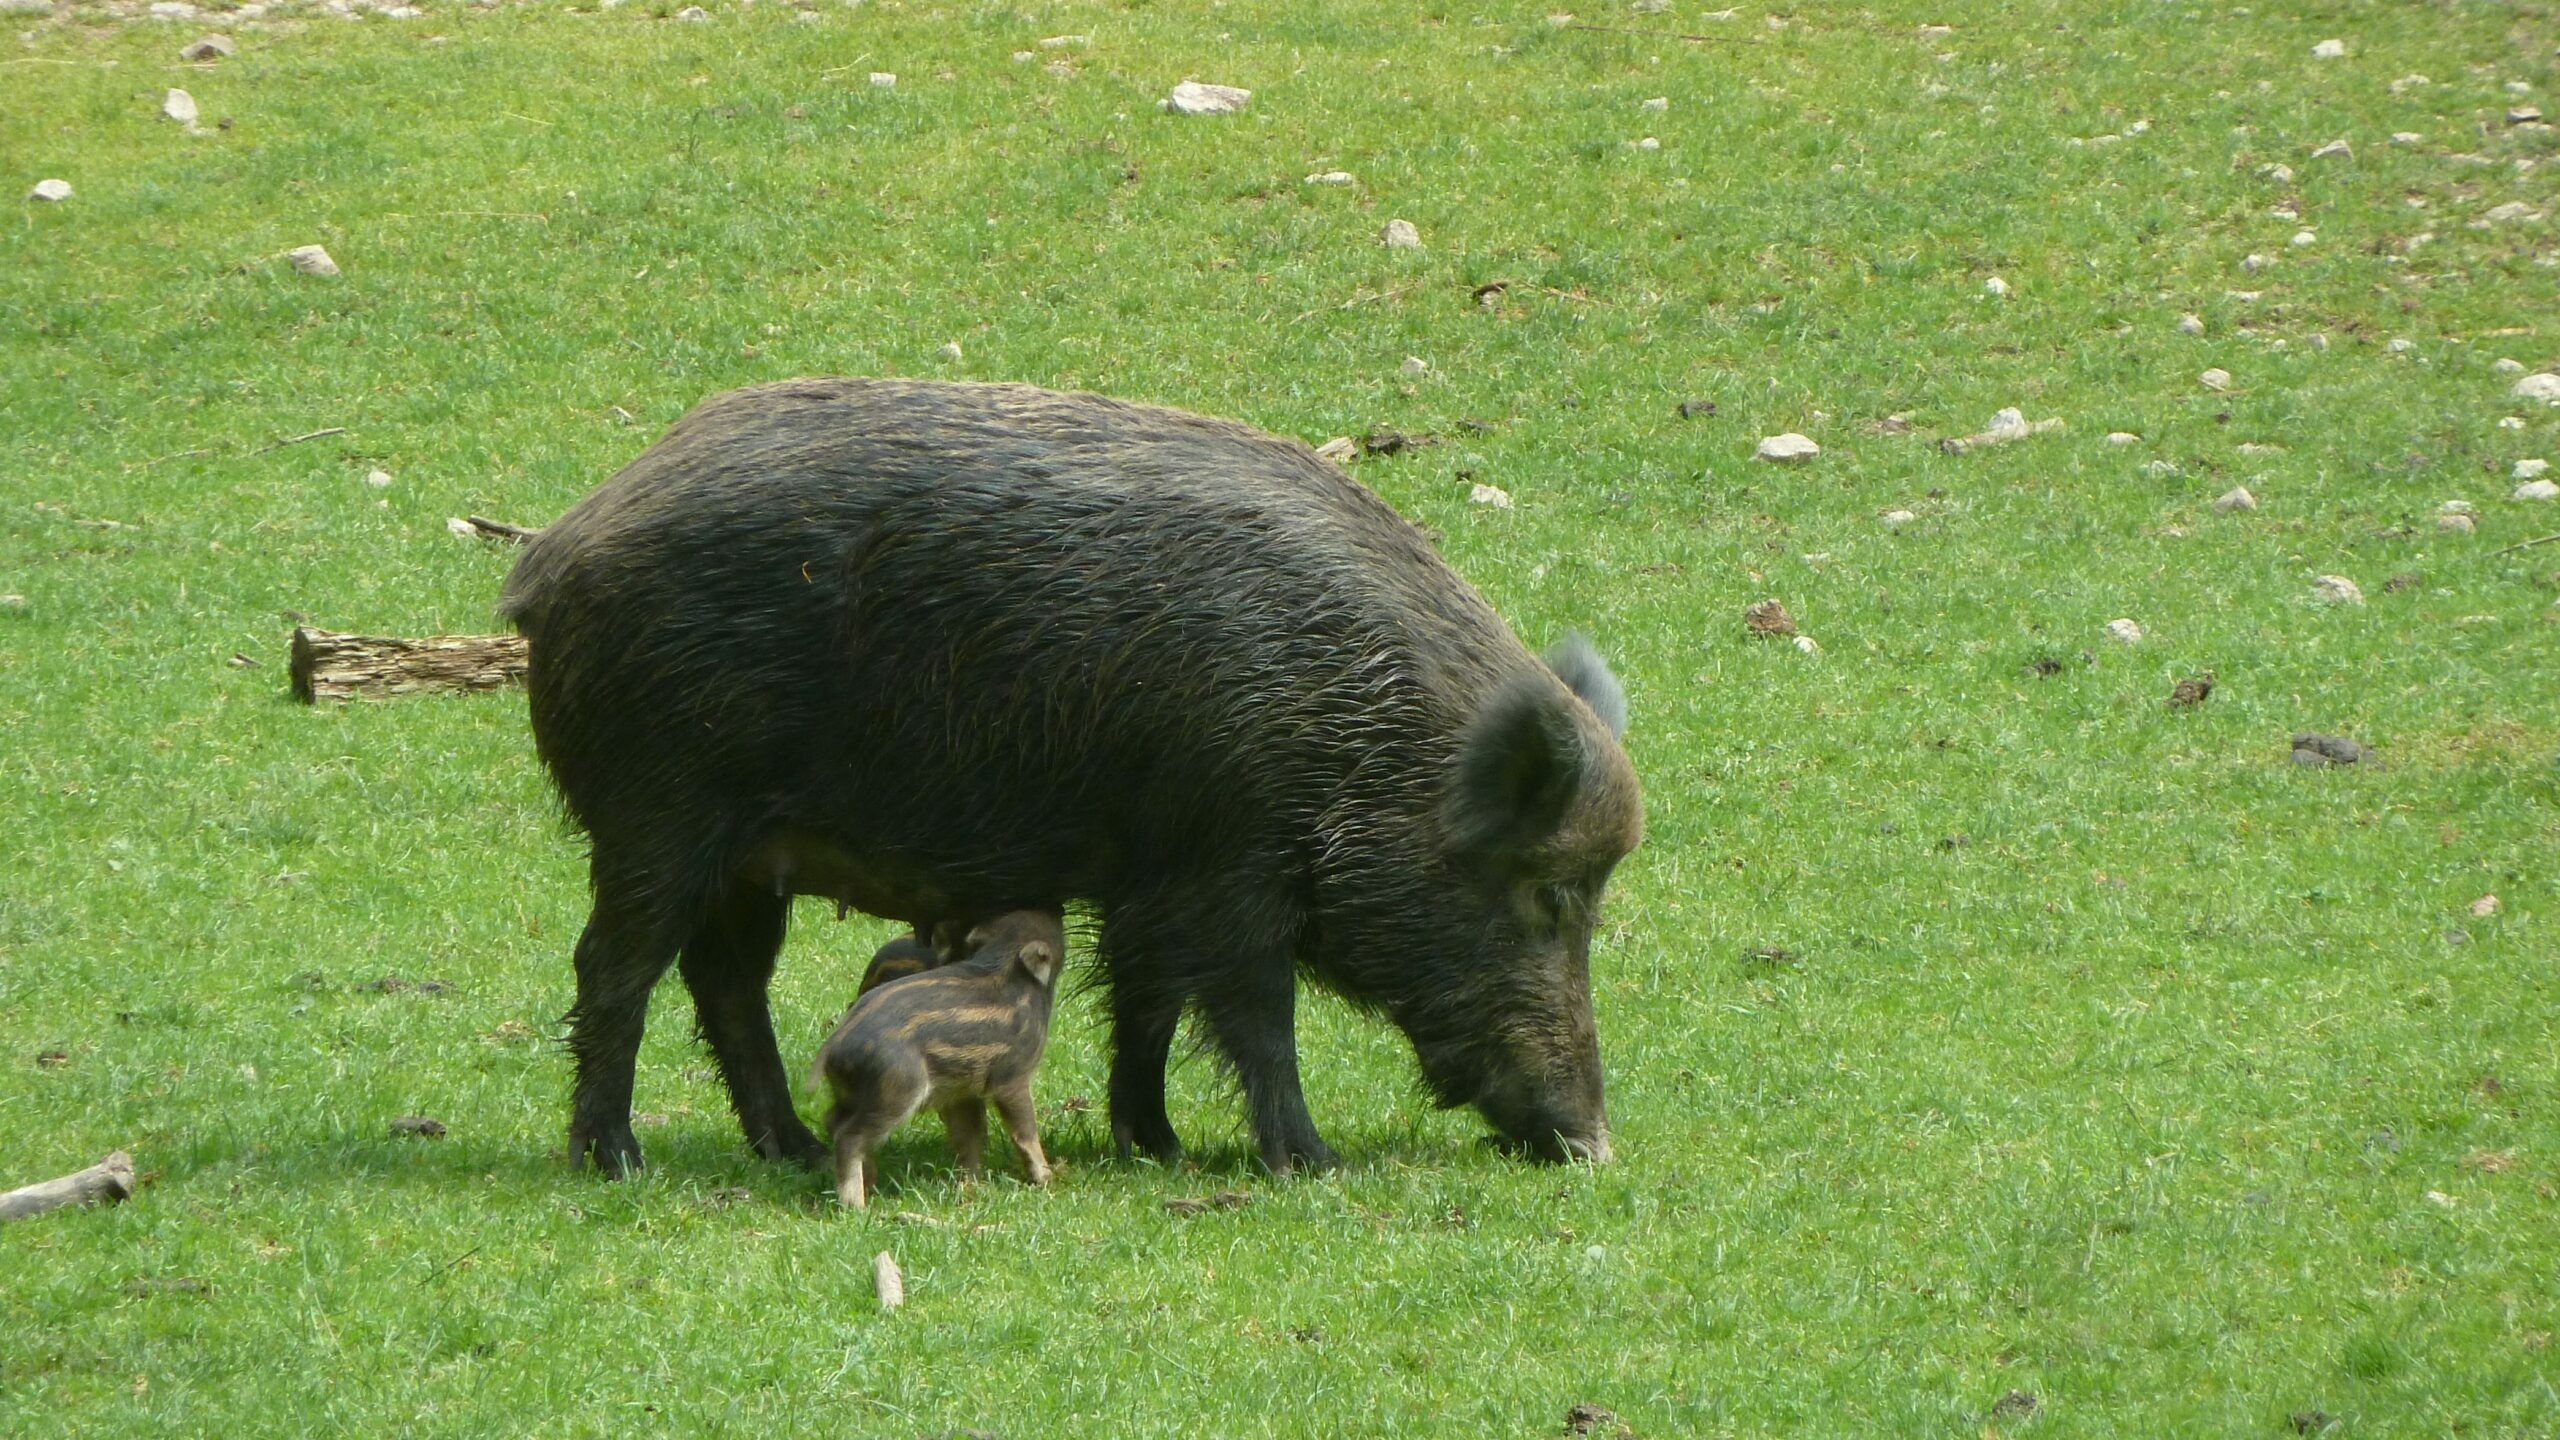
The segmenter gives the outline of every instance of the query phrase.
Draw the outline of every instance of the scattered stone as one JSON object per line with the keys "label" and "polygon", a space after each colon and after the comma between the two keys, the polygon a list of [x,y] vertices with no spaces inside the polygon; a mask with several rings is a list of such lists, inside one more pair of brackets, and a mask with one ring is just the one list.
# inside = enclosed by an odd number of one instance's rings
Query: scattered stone
{"label": "scattered stone", "polygon": [[2290,238],[2289,243],[2293,246],[2298,248],[2311,246],[2317,243],[2317,233],[2309,229],[2302,229],[2294,233]]}
{"label": "scattered stone", "polygon": [[2548,479],[2538,479],[2518,485],[2511,494],[2511,499],[2528,502],[2548,501],[2560,497],[2560,485]]}
{"label": "scattered stone", "polygon": [[2560,404],[2560,374],[2542,372],[2527,375],[2517,381],[2510,391],[2513,398],[2539,401],[2549,404]]}
{"label": "scattered stone", "polygon": [[2109,638],[2119,643],[2128,644],[2139,643],[2144,637],[2144,632],[2138,624],[2129,618],[2120,618],[2108,622],[2104,628]]}
{"label": "scattered stone", "polygon": [[1748,606],[1743,617],[1746,630],[1752,636],[1762,638],[1792,638],[1798,634],[1796,623],[1780,601],[1773,598]]}
{"label": "scattered stone", "polygon": [[676,12],[671,18],[680,22],[707,22],[710,17],[706,10],[699,6],[688,6]]}
{"label": "scattered stone", "polygon": [[1418,380],[1428,375],[1431,369],[1429,363],[1419,357],[1408,355],[1399,365],[1399,375],[1408,380]]}
{"label": "scattered stone", "polygon": [[1632,147],[1641,151],[1658,151],[1661,147],[1658,138],[1651,136],[1644,136],[1630,143]]}
{"label": "scattered stone", "polygon": [[1310,185],[1347,187],[1356,183],[1354,176],[1346,171],[1336,170],[1311,174],[1305,177],[1304,183]]}
{"label": "scattered stone", "polygon": [[2509,223],[2537,218],[2539,214],[2524,202],[2517,201],[2503,203],[2483,213],[2480,219],[2488,223]]}
{"label": "scattered stone", "polygon": [[2501,417],[2496,423],[2498,428],[2508,430],[2521,430],[2526,428],[2526,423],[2521,417],[2513,416]]}
{"label": "scattered stone", "polygon": [[2216,679],[2212,672],[2208,671],[2197,676],[2181,679],[2175,684],[2167,703],[2170,708],[2191,708],[2207,700],[2215,687]]}
{"label": "scattered stone", "polygon": [[0,611],[11,613],[22,613],[28,608],[28,601],[21,593],[0,594]]}
{"label": "scattered stone", "polygon": [[2393,143],[2405,146],[2413,146],[2423,142],[2424,136],[2417,132],[2402,131],[2393,133],[2390,137]]}
{"label": "scattered stone", "polygon": [[2243,258],[2242,269],[2252,274],[2257,273],[2272,265],[2274,261],[2272,257],[2259,253],[2251,253]]}
{"label": "scattered stone", "polygon": [[2292,763],[2308,767],[2347,766],[2362,763],[2372,758],[2373,750],[2352,739],[2303,731],[2292,736]]}
{"label": "scattered stone", "polygon": [[1808,437],[1791,432],[1762,439],[1755,452],[1755,459],[1776,463],[1798,463],[1817,456],[1821,448]]}
{"label": "scattered stone", "polygon": [[1091,36],[1079,34],[1063,34],[1042,38],[1037,43],[1041,48],[1052,49],[1090,45]]}
{"label": "scattered stone", "polygon": [[2359,586],[2350,578],[2338,575],[2325,575],[2314,578],[2314,597],[2324,603],[2360,605],[2364,602],[2364,596]]}
{"label": "scattered stone", "polygon": [[1236,113],[1246,109],[1252,92],[1240,88],[1186,81],[1175,86],[1167,100],[1163,102],[1163,107],[1184,115],[1207,115]]}
{"label": "scattered stone", "polygon": [[2506,113],[2506,120],[2509,125],[2523,125],[2541,122],[2543,116],[2538,107],[2527,105],[2510,108]]}
{"label": "scattered stone", "polygon": [[2219,392],[2226,391],[2231,387],[2233,377],[2225,370],[2218,368],[2205,369],[2199,376],[2199,383],[2209,390]]}
{"label": "scattered stone", "polygon": [[2405,337],[2395,337],[2386,343],[2386,352],[2394,354],[2403,354],[2411,352],[2416,348],[2415,342]]}
{"label": "scattered stone", "polygon": [[2467,909],[2474,918],[2488,918],[2497,914],[2500,908],[2500,902],[2497,896],[2493,893],[2483,895],[2471,902]]}
{"label": "scattered stone", "polygon": [[1713,418],[1718,412],[1717,402],[1710,399],[1696,398],[1680,402],[1677,408],[1678,415],[1683,419],[1704,418]]}
{"label": "scattered stone", "polygon": [[1422,249],[1422,241],[1416,226],[1404,219],[1392,219],[1381,229],[1379,241],[1388,248],[1403,249]]}
{"label": "scattered stone", "polygon": [[1649,113],[1660,113],[1667,112],[1669,105],[1668,97],[1652,97],[1641,102],[1640,109]]}
{"label": "scattered stone", "polygon": [[1511,496],[1501,488],[1483,483],[1472,484],[1469,496],[1470,503],[1496,509],[1508,510],[1514,508]]}
{"label": "scattered stone", "polygon": [[2395,95],[2402,94],[2411,89],[2426,86],[2432,82],[2422,74],[2413,73],[2396,79],[2389,83],[2390,92]]}
{"label": "scattered stone", "polygon": [[69,198],[74,193],[71,185],[66,181],[56,178],[49,178],[38,181],[28,194],[28,200],[39,202],[58,202]]}
{"label": "scattered stone", "polygon": [[335,278],[341,273],[335,261],[321,245],[307,245],[288,251],[285,258],[298,273],[324,278]]}
{"label": "scattered stone", "polygon": [[2451,533],[2471,534],[2476,530],[2476,520],[2471,514],[2441,514],[2436,517],[2436,523],[2439,529]]}
{"label": "scattered stone", "polygon": [[2497,374],[2522,374],[2526,368],[2523,363],[2512,358],[2502,357],[2494,362],[2492,368]]}
{"label": "scattered stone", "polygon": [[1339,466],[1346,464],[1359,453],[1355,444],[1348,436],[1338,436],[1316,447],[1315,454]]}
{"label": "scattered stone", "polygon": [[1817,641],[1809,635],[1799,634],[1794,636],[1791,643],[1801,652],[1809,656],[1818,656],[1823,652]]}
{"label": "scattered stone", "polygon": [[947,362],[956,364],[962,362],[964,358],[964,352],[959,342],[953,341],[944,344],[940,349],[940,355]]}
{"label": "scattered stone", "polygon": [[161,111],[164,117],[192,131],[197,126],[199,111],[196,100],[184,89],[169,89],[165,95]]}
{"label": "scattered stone", "polygon": [[2146,462],[2142,467],[2142,473],[2149,478],[2160,479],[2170,479],[2178,477],[2181,472],[2179,467],[2175,462],[2165,459],[2156,459]]}
{"label": "scattered stone", "polygon": [[2311,53],[2315,58],[2326,59],[2343,58],[2347,52],[2343,41],[2332,38],[2315,43]]}
{"label": "scattered stone", "polygon": [[2058,417],[2050,417],[2030,424],[2017,407],[2007,407],[1995,414],[1984,431],[1973,435],[1942,440],[1939,448],[1950,455],[1961,455],[1970,451],[2017,440],[2063,428],[2064,422]]}
{"label": "scattered stone", "polygon": [[2311,158],[2318,160],[2322,159],[2351,158],[2353,153],[2349,141],[2344,138],[2339,138],[2315,149],[2311,154]]}
{"label": "scattered stone", "polygon": [[2139,444],[2142,438],[2133,432],[2108,432],[2103,441],[2110,446],[2126,446]]}
{"label": "scattered stone", "polygon": [[1904,509],[1894,509],[1883,512],[1879,517],[1881,522],[1889,527],[1897,527],[1912,522],[1916,517],[1914,512]]}
{"label": "scattered stone", "polygon": [[401,1116],[390,1121],[390,1128],[393,1133],[431,1139],[442,1139],[447,1133],[447,1127],[440,1121],[424,1116]]}
{"label": "scattered stone", "polygon": [[2281,163],[2275,163],[2263,168],[2261,172],[2262,176],[2279,185],[2290,185],[2293,181],[2296,175],[2289,166]]}
{"label": "scattered stone", "polygon": [[2246,487],[2236,487],[2211,502],[2213,510],[2224,514],[2254,512],[2258,507],[2256,499]]}
{"label": "scattered stone", "polygon": [[2520,481],[2532,480],[2543,477],[2549,471],[2549,463],[2546,459],[2536,458],[2516,460],[2511,472],[2511,478]]}
{"label": "scattered stone", "polygon": [[181,50],[181,60],[189,62],[208,62],[236,55],[236,44],[227,36],[216,33],[206,35],[188,45]]}
{"label": "scattered stone", "polygon": [[2205,324],[2198,315],[2186,314],[2180,317],[2176,323],[2176,328],[2179,333],[2190,336],[2202,336],[2205,332]]}
{"label": "scattered stone", "polygon": [[898,77],[894,72],[868,72],[868,83],[876,88],[891,89],[897,85]]}
{"label": "scattered stone", "polygon": [[1912,425],[1908,415],[1899,413],[1888,415],[1873,424],[1875,432],[1882,435],[1899,435],[1911,433]]}
{"label": "scattered stone", "polygon": [[387,472],[380,469],[373,469],[368,471],[364,477],[364,483],[373,488],[388,488],[393,482],[393,476]]}
{"label": "scattered stone", "polygon": [[1996,298],[2005,297],[2009,292],[2009,284],[2003,279],[1997,275],[1987,278],[1983,285],[1986,292]]}

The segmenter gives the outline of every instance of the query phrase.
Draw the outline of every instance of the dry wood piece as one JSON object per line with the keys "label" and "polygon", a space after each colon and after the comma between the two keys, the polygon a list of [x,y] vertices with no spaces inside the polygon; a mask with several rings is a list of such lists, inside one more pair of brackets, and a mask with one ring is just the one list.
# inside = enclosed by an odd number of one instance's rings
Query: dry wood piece
{"label": "dry wood piece", "polygon": [[475,537],[521,543],[528,541],[540,534],[540,529],[524,527],[474,514],[447,519],[447,529],[458,537]]}
{"label": "dry wood piece", "polygon": [[875,1286],[882,1310],[894,1310],[902,1305],[905,1298],[901,1271],[890,1253],[884,1251],[876,1254],[873,1263]]}
{"label": "dry wood piece", "polygon": [[522,682],[528,666],[526,640],[516,635],[466,635],[413,638],[365,636],[297,626],[292,637],[290,675],[294,696],[308,704],[323,699],[487,691]]}
{"label": "dry wood piece", "polygon": [[135,1193],[136,1177],[129,1153],[119,1150],[104,1158],[99,1164],[67,1176],[14,1190],[0,1196],[0,1221],[22,1219],[62,1207],[121,1202]]}

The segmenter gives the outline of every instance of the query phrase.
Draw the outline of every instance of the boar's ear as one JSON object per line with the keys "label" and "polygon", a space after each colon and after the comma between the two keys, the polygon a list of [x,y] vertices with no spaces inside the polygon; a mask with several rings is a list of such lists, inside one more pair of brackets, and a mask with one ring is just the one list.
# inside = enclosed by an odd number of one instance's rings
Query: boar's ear
{"label": "boar's ear", "polygon": [[1524,850],[1553,835],[1582,785],[1590,762],[1582,736],[1569,709],[1550,686],[1526,675],[1502,688],[1471,723],[1462,740],[1448,813],[1453,838],[1462,851],[1500,856]]}
{"label": "boar's ear", "polygon": [[1058,969],[1059,955],[1047,941],[1033,940],[1023,944],[1016,953],[1016,962],[1039,983],[1045,986],[1051,983]]}
{"label": "boar's ear", "polygon": [[1624,690],[1592,645],[1580,633],[1568,633],[1546,652],[1542,661],[1593,710],[1614,737],[1623,738],[1628,720],[1628,705]]}

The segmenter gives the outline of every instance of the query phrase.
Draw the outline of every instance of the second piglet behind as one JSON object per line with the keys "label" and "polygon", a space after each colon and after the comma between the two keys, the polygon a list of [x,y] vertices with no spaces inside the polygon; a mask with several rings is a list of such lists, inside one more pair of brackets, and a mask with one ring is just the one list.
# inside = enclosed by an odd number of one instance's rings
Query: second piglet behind
{"label": "second piglet behind", "polygon": [[1051,1174],[1036,1133],[1030,1082],[1044,1050],[1054,990],[1066,948],[1060,918],[1055,912],[1015,911],[976,927],[967,938],[968,959],[890,981],[863,995],[819,1052],[812,1079],[823,1079],[834,1095],[827,1122],[834,1149],[839,1201],[860,1208],[877,1174],[870,1155],[883,1138],[928,1103],[942,1114],[955,1163],[966,1173],[980,1169],[985,1137],[984,1105],[993,1101],[1034,1185],[1045,1185]]}

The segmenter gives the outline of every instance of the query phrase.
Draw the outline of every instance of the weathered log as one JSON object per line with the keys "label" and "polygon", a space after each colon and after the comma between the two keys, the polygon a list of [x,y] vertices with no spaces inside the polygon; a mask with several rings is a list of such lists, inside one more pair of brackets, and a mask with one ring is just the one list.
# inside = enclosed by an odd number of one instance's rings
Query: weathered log
{"label": "weathered log", "polygon": [[63,1207],[119,1202],[132,1196],[136,1186],[136,1176],[129,1153],[120,1150],[107,1156],[99,1164],[67,1176],[14,1190],[0,1196],[0,1222],[25,1218]]}
{"label": "weathered log", "polygon": [[366,636],[297,626],[291,644],[290,678],[294,696],[305,703],[326,699],[488,691],[524,681],[527,666],[526,641],[516,635],[460,635],[413,638]]}
{"label": "weathered log", "polygon": [[446,523],[449,531],[459,537],[499,540],[519,544],[529,541],[541,533],[538,528],[529,528],[473,514],[468,516],[449,518]]}

